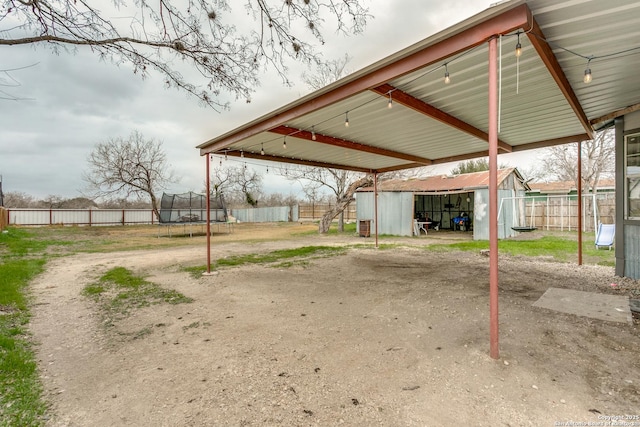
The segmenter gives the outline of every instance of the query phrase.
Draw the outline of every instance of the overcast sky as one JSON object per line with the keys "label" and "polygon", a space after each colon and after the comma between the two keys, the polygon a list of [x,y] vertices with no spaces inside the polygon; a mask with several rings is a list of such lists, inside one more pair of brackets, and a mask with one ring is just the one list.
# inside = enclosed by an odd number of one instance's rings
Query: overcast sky
{"label": "overcast sky", "polygon": [[[26,100],[0,100],[0,170],[4,192],[22,192],[39,199],[52,195],[68,198],[81,196],[86,184],[82,180],[82,173],[87,170],[87,157],[96,144],[117,137],[125,138],[135,129],[145,137],[161,141],[173,170],[181,180],[167,192],[203,191],[205,179],[205,161],[196,149],[197,145],[284,105],[310,91],[299,79],[302,70],[292,71],[291,80],[297,83],[291,88],[284,87],[278,77],[265,72],[250,104],[240,100],[232,104],[230,111],[218,112],[200,105],[196,99],[174,89],[165,89],[160,75],[156,74],[145,80],[134,74],[128,66],[119,67],[101,61],[88,50],[55,55],[47,46],[2,46],[0,70],[32,66],[6,75],[0,73],[0,90]],[[323,54],[327,59],[343,57],[346,53],[353,58],[346,68],[355,71],[488,8],[492,2],[488,0],[364,0],[374,18],[368,24],[364,34],[347,38],[334,36],[329,29]],[[267,193],[277,192],[299,194],[301,185],[287,181],[270,173],[265,176],[264,189]],[[500,156],[499,162],[519,167],[518,159]],[[265,173],[265,167],[256,166],[260,172]],[[6,84],[20,84],[12,88]]]}

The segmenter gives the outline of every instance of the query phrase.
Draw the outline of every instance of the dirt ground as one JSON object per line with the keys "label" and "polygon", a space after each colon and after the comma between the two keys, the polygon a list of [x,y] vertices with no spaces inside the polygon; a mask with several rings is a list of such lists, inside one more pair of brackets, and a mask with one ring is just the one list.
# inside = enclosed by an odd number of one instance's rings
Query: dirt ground
{"label": "dirt ground", "polygon": [[[437,240],[436,232],[420,239],[407,239],[407,247],[375,250],[372,239],[310,236],[264,242],[244,241],[240,231],[221,239],[212,238],[212,258],[309,245],[355,245],[345,255],[310,259],[288,268],[258,265],[229,268],[211,276],[193,278],[180,267],[205,264],[206,248],[201,242],[165,249],[77,255],[55,259],[33,285],[34,304],[31,325],[46,396],[51,403],[49,426],[513,426],[556,426],[571,422],[604,425],[614,417],[631,425],[640,425],[640,340],[638,324],[613,323],[561,313],[531,306],[550,287],[625,295],[640,288],[637,282],[614,277],[612,268],[564,264],[500,256],[500,360],[489,358],[488,283],[488,258],[477,253],[438,253],[411,246]],[[175,305],[163,304],[141,309],[107,329],[94,302],[80,294],[83,287],[116,265],[126,267],[167,288],[174,289],[194,299],[192,303]]]}

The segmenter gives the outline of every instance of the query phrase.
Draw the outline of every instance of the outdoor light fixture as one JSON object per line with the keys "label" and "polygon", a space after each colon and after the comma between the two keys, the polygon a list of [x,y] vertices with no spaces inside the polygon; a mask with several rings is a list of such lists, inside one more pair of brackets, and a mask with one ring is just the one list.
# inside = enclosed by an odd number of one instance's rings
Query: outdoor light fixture
{"label": "outdoor light fixture", "polygon": [[287,149],[286,136],[285,136],[283,140],[283,149]]}
{"label": "outdoor light fixture", "polygon": [[345,115],[345,124],[344,122],[345,127],[349,127],[349,123],[348,112],[346,112]]}
{"label": "outdoor light fixture", "polygon": [[591,70],[589,65],[592,58],[590,57],[588,60],[585,71],[584,72],[583,82],[586,84],[590,83],[592,80],[592,75]]}
{"label": "outdoor light fixture", "polygon": [[243,158],[244,158],[244,153],[242,148],[241,150],[240,157]]}
{"label": "outdoor light fixture", "polygon": [[517,35],[517,42],[515,50],[515,56],[519,58],[522,54],[522,47],[520,41],[520,32],[518,32]]}
{"label": "outdoor light fixture", "polygon": [[261,145],[261,150],[260,154],[263,155],[265,154],[263,146],[263,142]]}
{"label": "outdoor light fixture", "polygon": [[450,77],[450,75],[448,71],[448,67],[446,63],[445,66],[444,82],[445,84],[449,84],[451,80]]}
{"label": "outdoor light fixture", "polygon": [[314,128],[316,127],[312,126],[311,137],[312,135],[312,140],[316,141],[314,140],[316,140],[316,136]]}
{"label": "outdoor light fixture", "polygon": [[393,102],[391,92],[389,94],[388,107],[387,105],[388,109],[394,108],[393,107]]}

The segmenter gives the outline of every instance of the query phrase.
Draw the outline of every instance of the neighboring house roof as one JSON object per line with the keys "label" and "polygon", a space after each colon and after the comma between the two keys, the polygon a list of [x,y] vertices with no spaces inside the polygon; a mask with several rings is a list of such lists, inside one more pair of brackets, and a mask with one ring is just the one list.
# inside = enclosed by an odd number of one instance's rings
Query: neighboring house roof
{"label": "neighboring house roof", "polygon": [[[554,182],[529,182],[530,192],[535,192],[543,194],[568,194],[572,192],[577,192],[576,184],[572,181],[558,181]],[[599,181],[597,189],[599,191],[615,191],[615,179],[604,179]]]}
{"label": "neighboring house roof", "polygon": [[[379,182],[378,191],[413,192],[451,192],[472,191],[476,189],[489,188],[489,171],[479,172],[455,175],[435,175],[424,178],[403,180],[392,180]],[[498,187],[510,174],[515,174],[518,180],[523,183],[524,188],[528,190],[529,188],[516,168],[508,168],[498,170]],[[374,187],[367,187],[357,190],[361,192],[374,191]]]}

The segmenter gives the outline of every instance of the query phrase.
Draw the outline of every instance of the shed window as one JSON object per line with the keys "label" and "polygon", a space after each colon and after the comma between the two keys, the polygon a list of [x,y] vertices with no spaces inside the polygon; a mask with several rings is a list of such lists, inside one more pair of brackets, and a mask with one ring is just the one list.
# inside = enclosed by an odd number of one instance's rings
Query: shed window
{"label": "shed window", "polygon": [[626,186],[625,193],[625,210],[627,219],[640,219],[640,134],[635,134],[626,136],[625,145],[625,182]]}

